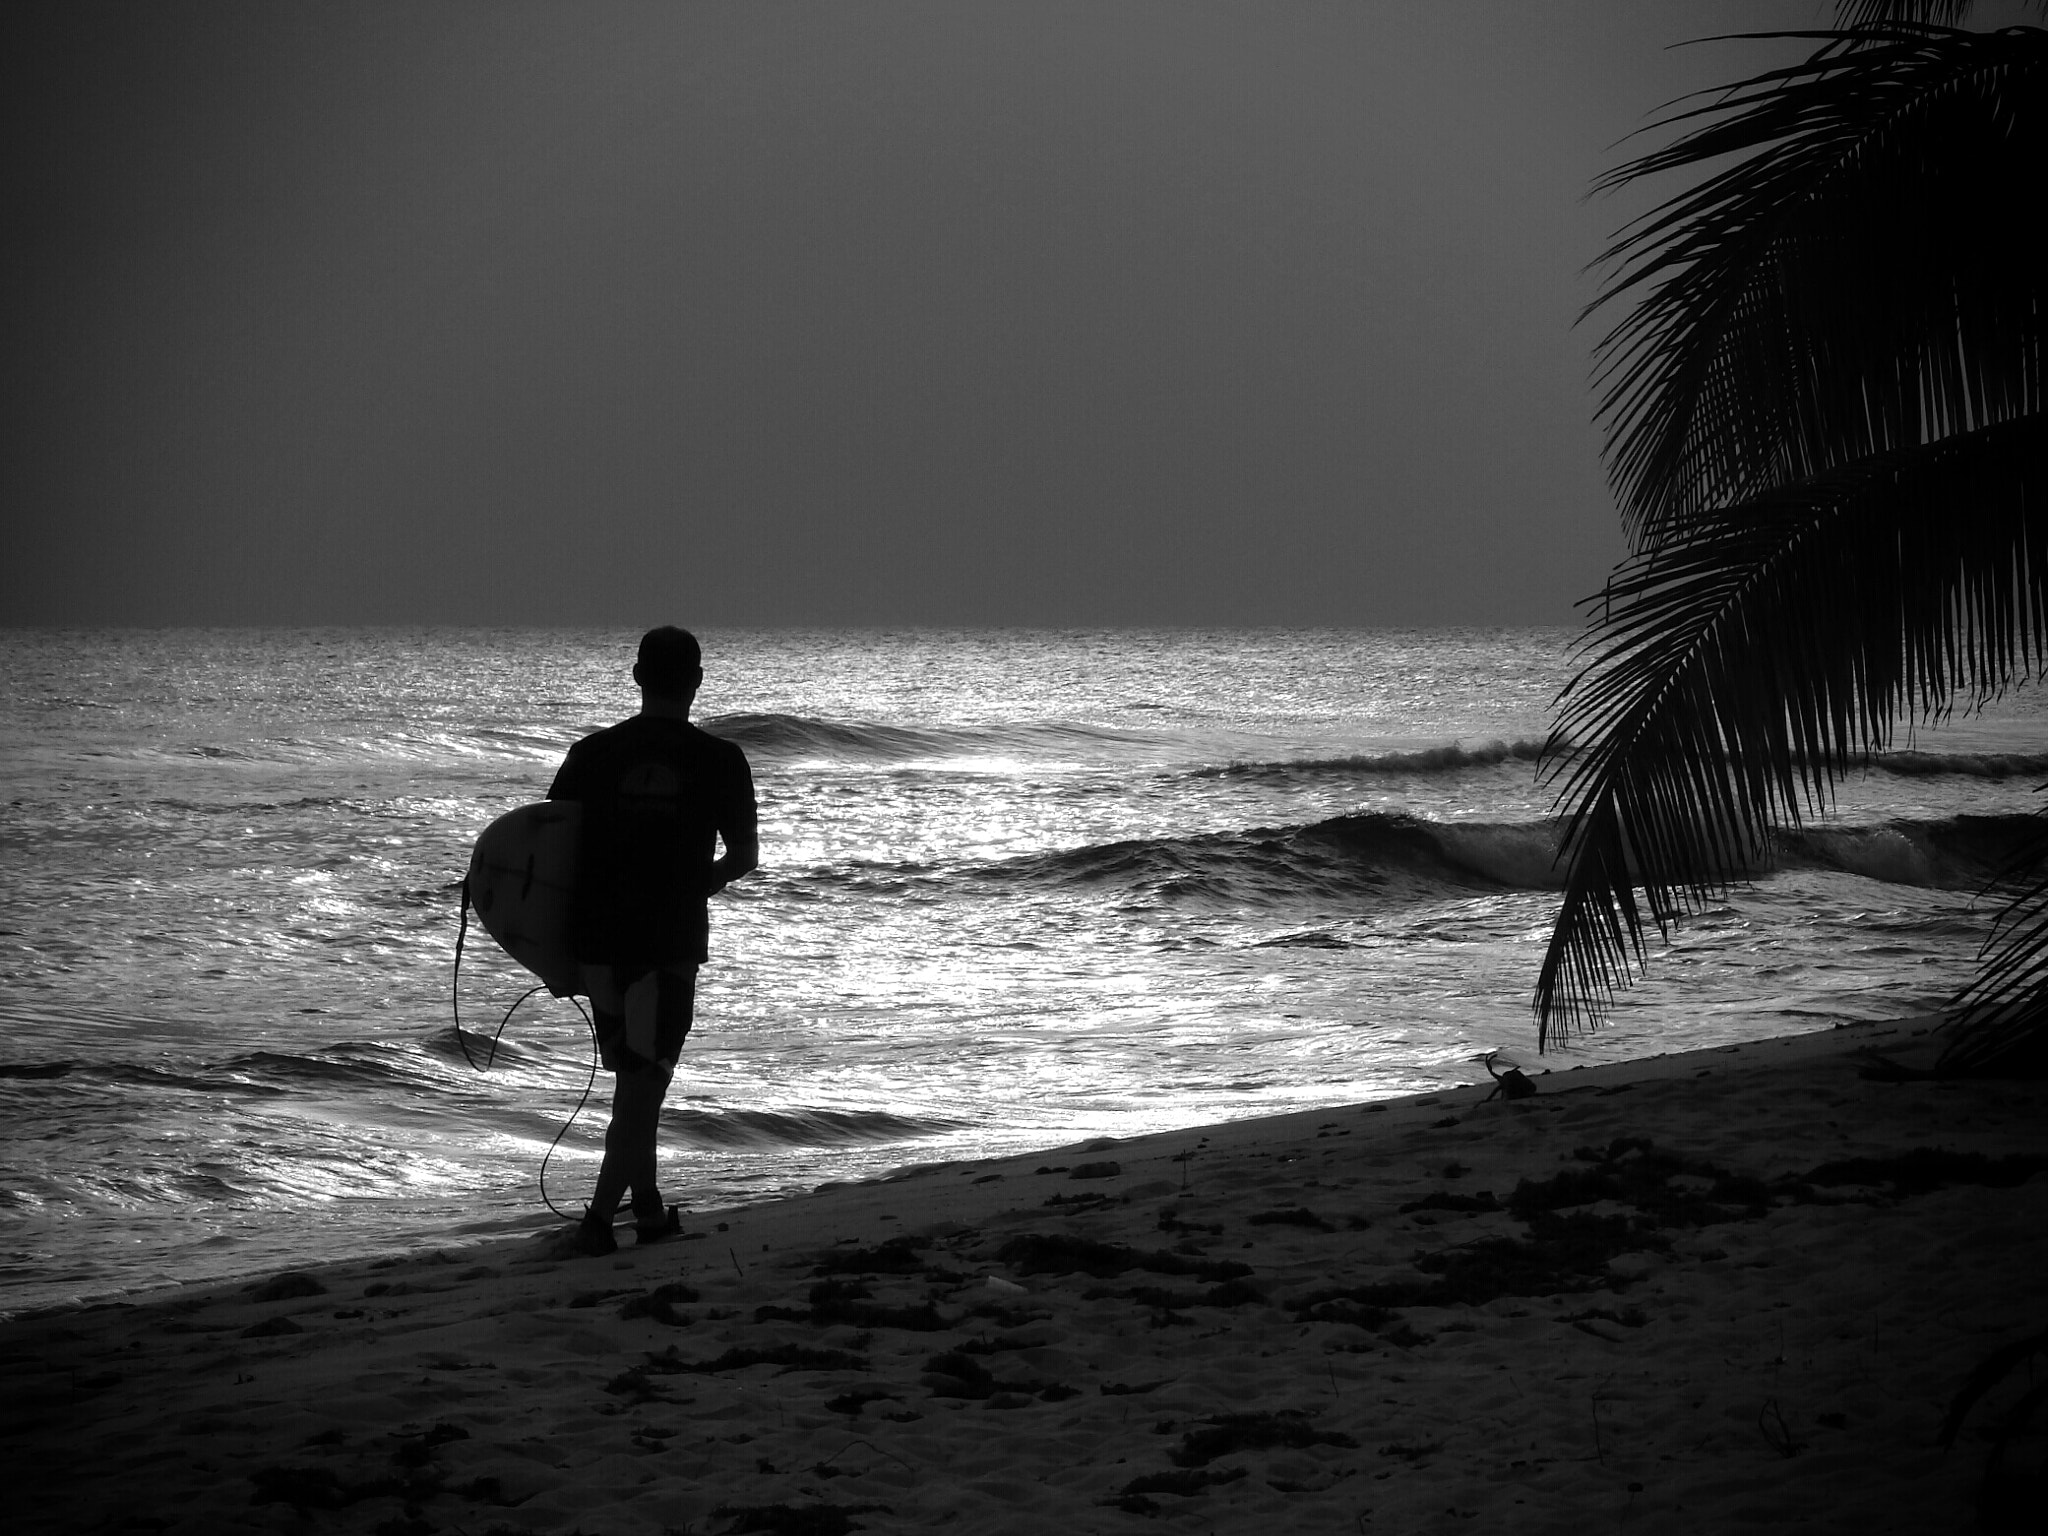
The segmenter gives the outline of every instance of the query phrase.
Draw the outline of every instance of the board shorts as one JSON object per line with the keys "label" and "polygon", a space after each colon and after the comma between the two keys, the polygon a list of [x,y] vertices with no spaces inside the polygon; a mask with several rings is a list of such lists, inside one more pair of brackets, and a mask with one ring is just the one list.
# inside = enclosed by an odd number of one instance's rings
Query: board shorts
{"label": "board shorts", "polygon": [[583,990],[591,1002],[600,1060],[605,1068],[616,1073],[648,1069],[658,1062],[676,1062],[693,1021],[697,966],[689,961],[656,966],[586,963],[581,967]]}

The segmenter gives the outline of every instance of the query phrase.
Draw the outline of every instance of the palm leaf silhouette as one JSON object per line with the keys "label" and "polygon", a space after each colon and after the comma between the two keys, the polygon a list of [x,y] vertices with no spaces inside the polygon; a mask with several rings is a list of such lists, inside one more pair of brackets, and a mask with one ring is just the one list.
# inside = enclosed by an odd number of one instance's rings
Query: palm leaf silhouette
{"label": "palm leaf silhouette", "polygon": [[[1606,187],[1665,172],[1706,173],[1625,231],[1607,255],[1618,273],[1594,307],[1635,299],[1599,349],[1609,461],[1634,551],[1597,598],[1584,669],[1565,693],[1546,762],[1565,810],[1566,897],[1537,982],[1539,1043],[1583,1026],[1643,961],[1647,933],[1770,863],[1773,830],[1827,805],[1835,778],[1890,741],[1895,724],[1983,701],[2042,671],[2048,633],[2048,430],[2043,418],[2044,267],[2030,230],[2048,135],[2048,34],[2029,27],[1977,35],[1920,19],[1953,7],[1861,5],[1882,17],[1846,31],[1781,34],[1818,43],[1806,62],[1757,76],[1664,120],[1685,130],[1675,142],[1613,171]],[[2010,1033],[2043,1010],[2048,894],[2006,921],[1966,1014]]]}

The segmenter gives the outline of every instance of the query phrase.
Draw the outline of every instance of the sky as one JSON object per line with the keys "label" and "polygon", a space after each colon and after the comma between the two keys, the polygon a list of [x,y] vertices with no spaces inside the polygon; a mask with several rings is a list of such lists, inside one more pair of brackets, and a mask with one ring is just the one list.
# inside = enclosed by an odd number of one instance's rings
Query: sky
{"label": "sky", "polygon": [[1716,33],[1825,24],[1823,0],[750,0],[746,1],[314,0],[14,0],[0,24],[6,115],[0,615],[4,624],[1567,625],[1624,550],[1593,419],[1594,259],[1648,196],[1588,194],[1667,101],[1803,55],[1800,43],[1673,44]]}

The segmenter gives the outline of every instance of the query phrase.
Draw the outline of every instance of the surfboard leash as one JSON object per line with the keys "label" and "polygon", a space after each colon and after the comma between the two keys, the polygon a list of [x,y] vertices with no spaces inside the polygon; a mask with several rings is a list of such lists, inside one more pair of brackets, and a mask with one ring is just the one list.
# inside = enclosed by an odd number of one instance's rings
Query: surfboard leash
{"label": "surfboard leash", "polygon": [[459,884],[460,897],[458,934],[451,980],[451,1007],[458,1046],[474,1071],[486,1071],[493,1064],[498,1043],[513,1013],[541,987],[530,988],[519,996],[506,1011],[491,1038],[490,1052],[482,1065],[478,1064],[470,1050],[468,1040],[460,1022],[460,970],[464,951],[470,906],[469,884],[466,876]]}
{"label": "surfboard leash", "polygon": [[[460,1021],[460,970],[470,910],[469,885],[466,876],[460,883],[460,915],[451,984],[451,1007],[458,1044],[472,1070],[486,1071],[494,1061],[497,1045],[516,1010],[535,994],[545,988],[545,982],[527,989],[508,1007],[491,1039],[491,1048],[484,1064],[479,1065],[472,1054]],[[579,1101],[543,1156],[538,1177],[541,1201],[549,1211],[564,1220],[577,1219],[560,1210],[548,1196],[545,1180],[548,1163],[586,1104],[595,1081],[599,1055],[594,1022],[579,1000],[571,995],[570,1000],[586,1023],[591,1045],[590,1070]]]}
{"label": "surfboard leash", "polygon": [[548,1196],[545,1181],[547,1166],[554,1152],[575,1122],[588,1099],[593,1086],[599,1063],[599,1055],[594,1023],[578,999],[572,996],[571,1000],[582,1014],[589,1029],[591,1044],[591,1060],[589,1074],[577,1105],[544,1155],[539,1169],[538,1180],[542,1203],[554,1214],[565,1221],[578,1219],[560,1210]]}

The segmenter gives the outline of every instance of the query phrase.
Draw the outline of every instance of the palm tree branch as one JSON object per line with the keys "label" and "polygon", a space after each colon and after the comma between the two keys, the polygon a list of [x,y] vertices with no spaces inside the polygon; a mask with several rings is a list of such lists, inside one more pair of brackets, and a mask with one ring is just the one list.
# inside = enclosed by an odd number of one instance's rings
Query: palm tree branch
{"label": "palm tree branch", "polygon": [[1601,615],[1584,645],[1590,660],[1564,691],[1546,766],[1567,814],[1559,856],[1567,866],[1565,900],[1536,985],[1540,1044],[1587,1022],[1596,1004],[1642,964],[1648,920],[1665,932],[1671,913],[1699,907],[1770,862],[1773,830],[1831,802],[1832,784],[1864,755],[1888,746],[1893,721],[1995,696],[2020,676],[2040,673],[2048,632],[2048,420],[2039,412],[1935,442],[1890,450],[1700,517],[1624,564],[1596,600]]}
{"label": "palm tree branch", "polygon": [[1930,23],[1949,26],[1959,26],[1972,8],[1973,0],[1837,0],[1836,17],[1838,26],[1849,28],[1875,27],[1900,22]]}
{"label": "palm tree branch", "polygon": [[[1968,1072],[2006,1064],[2018,1052],[2039,1048],[2040,1031],[2048,1017],[2048,817],[2044,817],[2038,830],[2013,857],[1991,889],[2007,900],[1981,950],[1977,975],[1956,999],[1950,1016],[1951,1040],[1938,1065],[1939,1071]],[[2037,1061],[2030,1064],[2037,1073],[2043,1065]]]}
{"label": "palm tree branch", "polygon": [[1609,173],[1602,187],[1741,156],[1633,224],[1604,256],[1619,272],[1590,310],[1642,289],[1650,290],[1600,344],[1600,380],[1610,468],[1638,545],[1665,537],[1673,524],[1802,476],[2038,408],[2042,391],[2040,272],[2025,213],[2048,140],[2048,114],[2034,109],[2048,83],[2048,33],[2023,27],[1989,35],[1902,24],[1858,33],[1800,33],[1823,44],[1807,62],[1752,77],[1712,103],[1665,118],[1664,126],[1701,122],[1675,142]]}

